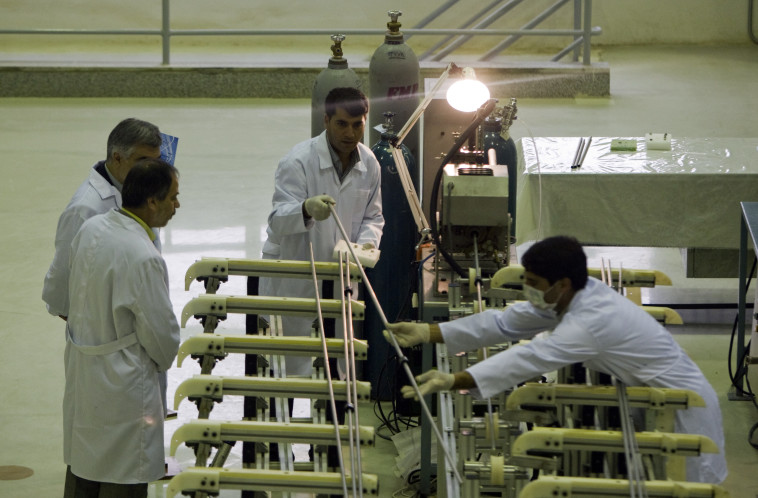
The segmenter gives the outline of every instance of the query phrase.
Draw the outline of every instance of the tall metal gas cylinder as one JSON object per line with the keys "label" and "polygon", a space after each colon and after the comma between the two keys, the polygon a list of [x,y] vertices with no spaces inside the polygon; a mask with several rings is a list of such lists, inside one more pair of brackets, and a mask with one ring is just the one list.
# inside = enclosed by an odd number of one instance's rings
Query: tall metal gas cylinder
{"label": "tall metal gas cylinder", "polygon": [[[404,42],[404,35],[399,31],[402,24],[397,21],[401,11],[388,11],[391,20],[386,24],[389,29],[386,33],[384,43],[376,49],[369,63],[369,97],[370,101],[369,124],[369,143],[375,143],[380,140],[380,133],[374,128],[384,122],[383,113],[388,111],[394,113],[395,131],[399,132],[418,106],[423,92],[419,83],[420,78],[418,58],[411,48]],[[416,124],[403,141],[419,164],[419,128]]]}
{"label": "tall metal gas cylinder", "polygon": [[515,236],[516,231],[516,204],[518,171],[517,166],[517,150],[509,131],[511,124],[516,118],[517,107],[515,98],[512,98],[509,105],[494,110],[492,114],[485,119],[481,126],[483,148],[485,152],[490,148],[495,149],[498,164],[507,166],[509,179],[508,184],[508,209],[512,219],[511,226],[511,237]]}
{"label": "tall metal gas cylinder", "polygon": [[[376,144],[371,147],[381,167],[381,191],[385,223],[380,246],[381,255],[377,265],[366,273],[387,318],[391,322],[410,319],[410,293],[415,290],[416,279],[413,263],[415,259],[415,246],[417,239],[416,224],[391,151],[390,143],[396,136],[393,129],[393,112],[386,112],[385,130]],[[383,337],[384,326],[379,314],[371,300],[366,299],[366,316],[364,322],[364,336],[370,345],[366,368],[376,398],[386,400],[392,398],[395,385],[389,385],[390,370],[386,370],[384,379],[379,380],[391,346]],[[418,193],[418,166],[408,147],[401,145],[400,147],[415,188]]]}
{"label": "tall metal gas cylinder", "polygon": [[312,90],[312,109],[311,132],[312,137],[319,135],[324,131],[324,102],[327,95],[332,89],[342,87],[351,87],[361,89],[362,83],[360,79],[353,70],[348,67],[348,62],[343,56],[341,44],[345,37],[344,35],[337,34],[330,37],[334,43],[331,47],[333,55],[329,60],[327,68],[322,71],[317,77]]}

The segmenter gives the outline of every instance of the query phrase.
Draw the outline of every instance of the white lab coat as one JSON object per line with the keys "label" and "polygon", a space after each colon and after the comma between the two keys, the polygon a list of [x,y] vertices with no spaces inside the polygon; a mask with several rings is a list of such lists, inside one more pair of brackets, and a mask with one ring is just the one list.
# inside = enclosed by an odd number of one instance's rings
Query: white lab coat
{"label": "white lab coat", "polygon": [[720,483],[727,477],[721,412],[717,395],[698,367],[675,341],[668,331],[641,308],[597,280],[590,278],[585,288],[576,293],[566,311],[559,317],[536,309],[527,302],[517,303],[501,311],[491,310],[440,325],[445,344],[451,353],[473,350],[486,345],[531,338],[543,330],[554,330],[550,334],[508,349],[468,368],[482,397],[490,397],[527,380],[570,364],[582,362],[588,368],[614,376],[627,384],[693,390],[703,397],[708,406],[676,411],[676,432],[700,434],[710,437],[720,448],[720,453],[688,458],[687,477],[689,481]]}
{"label": "white lab coat", "polygon": [[179,344],[179,327],[169,298],[167,269],[163,259],[143,228],[133,219],[115,210],[86,221],[72,243],[72,260],[69,285],[70,295],[65,356],[66,384],[63,407],[64,419],[64,461],[75,475],[88,480],[126,484],[151,482],[164,476],[164,416],[158,375],[170,367],[177,353]]}
{"label": "white lab coat", "polygon": [[[359,142],[358,149],[360,159],[341,183],[334,168],[325,131],[318,136],[298,144],[280,161],[275,176],[275,190],[272,202],[273,208],[268,218],[267,239],[262,250],[264,259],[310,260],[309,241],[313,243],[315,261],[333,261],[333,251],[336,244],[342,237],[333,217],[320,221],[310,220],[303,222],[302,203],[309,197],[326,193],[336,200],[335,209],[352,242],[363,244],[369,242],[379,248],[384,222],[382,212],[380,183],[380,165],[369,148]],[[259,295],[299,297],[315,297],[315,292],[312,279],[271,279],[265,278],[260,280]],[[316,317],[315,312],[313,317],[281,317],[285,335],[306,336],[310,334],[311,323]],[[288,357],[286,365],[288,375],[308,375],[310,371],[310,359]]]}
{"label": "white lab coat", "polygon": [[[67,316],[68,304],[68,291],[69,263],[71,243],[74,237],[84,222],[91,217],[121,206],[121,193],[94,169],[105,161],[100,161],[91,168],[87,180],[81,184],[59,218],[55,241],[55,255],[44,281],[42,297],[50,314],[57,316]],[[160,239],[156,238],[156,246],[160,251]]]}

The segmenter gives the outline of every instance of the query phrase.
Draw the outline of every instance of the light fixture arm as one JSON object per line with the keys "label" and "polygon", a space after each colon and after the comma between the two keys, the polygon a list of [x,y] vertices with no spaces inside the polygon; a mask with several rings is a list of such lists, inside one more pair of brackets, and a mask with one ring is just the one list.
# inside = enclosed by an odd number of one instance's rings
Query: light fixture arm
{"label": "light fixture arm", "polygon": [[451,62],[438,79],[431,91],[427,94],[425,98],[419,105],[397,135],[397,137],[390,142],[396,147],[399,147],[404,139],[426,109],[443,84],[448,78],[451,75],[463,75],[463,70],[459,67]]}

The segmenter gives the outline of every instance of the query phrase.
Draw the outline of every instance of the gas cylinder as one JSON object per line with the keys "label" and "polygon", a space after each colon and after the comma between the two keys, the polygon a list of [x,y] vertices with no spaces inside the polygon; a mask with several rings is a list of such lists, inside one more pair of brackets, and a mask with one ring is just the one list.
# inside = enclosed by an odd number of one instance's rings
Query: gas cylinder
{"label": "gas cylinder", "polygon": [[[380,140],[381,131],[375,128],[384,121],[383,113],[388,111],[394,113],[395,131],[399,132],[420,103],[420,97],[423,93],[419,86],[420,79],[418,58],[411,48],[404,42],[404,35],[400,31],[401,23],[397,20],[402,13],[394,10],[387,13],[390,17],[384,43],[376,49],[369,63],[369,97],[370,101],[369,124],[369,143],[375,143]],[[418,164],[419,160],[419,128],[416,124],[403,141]]]}
{"label": "gas cylinder", "polygon": [[511,124],[516,118],[516,99],[512,98],[509,105],[494,110],[481,125],[483,149],[486,153],[487,149],[495,149],[498,164],[507,166],[509,179],[508,184],[508,210],[512,218],[510,236],[515,237],[516,220],[517,173],[517,150],[509,131]]}
{"label": "gas cylinder", "polygon": [[[390,146],[391,140],[396,138],[393,128],[393,112],[385,112],[384,130],[379,141],[371,148],[381,167],[381,186],[383,213],[385,222],[380,246],[381,256],[376,266],[367,273],[369,279],[387,319],[391,322],[410,318],[409,314],[411,310],[409,300],[417,281],[414,270],[416,235],[416,224],[401,181]],[[366,366],[368,376],[377,399],[390,399],[396,387],[388,385],[387,378],[380,380],[380,375],[387,359],[390,345],[383,337],[384,326],[377,310],[371,300],[366,299],[366,316],[364,322],[364,337],[371,344]],[[400,148],[417,193],[418,191],[418,167],[407,146],[401,144]]]}
{"label": "gas cylinder", "polygon": [[324,129],[324,104],[326,96],[332,89],[342,87],[351,87],[361,89],[362,83],[360,79],[353,70],[348,67],[348,62],[343,56],[341,44],[344,40],[346,36],[340,34],[336,34],[331,36],[333,43],[331,47],[333,55],[329,60],[327,68],[322,71],[317,77],[312,90],[312,111],[311,136],[314,137],[321,134]]}

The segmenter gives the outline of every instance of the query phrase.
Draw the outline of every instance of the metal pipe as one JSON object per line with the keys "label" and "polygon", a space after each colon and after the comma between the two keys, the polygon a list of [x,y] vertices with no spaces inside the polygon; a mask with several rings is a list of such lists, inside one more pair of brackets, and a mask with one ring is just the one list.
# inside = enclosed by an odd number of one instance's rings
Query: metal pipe
{"label": "metal pipe", "polygon": [[[479,23],[475,25],[473,31],[481,31],[477,28],[481,28],[489,25],[511,10],[524,0],[511,0],[491,14]],[[457,39],[457,40],[438,53],[432,60],[438,61],[468,41],[472,36],[464,36]]]}
{"label": "metal pipe", "polygon": [[446,4],[442,5],[435,10],[420,21],[413,28],[422,28],[435,19],[442,13],[447,10],[460,0],[449,0]]}
{"label": "metal pipe", "polygon": [[[573,17],[573,28],[576,30],[581,30],[582,26],[582,0],[574,0]],[[576,62],[579,58],[579,46],[582,42],[582,37],[579,35],[575,35],[573,43],[571,44],[573,51],[572,61]]]}
{"label": "metal pipe", "polygon": [[[220,30],[204,29],[189,29],[185,30],[169,30],[169,36],[273,36],[277,35],[286,36],[312,36],[321,35],[330,36],[336,31],[346,35],[364,35],[369,36],[384,35],[387,30],[369,29],[264,29],[260,30],[242,29],[224,29]],[[441,29],[414,29],[404,30],[403,34],[428,35],[432,36],[449,35],[471,35],[494,36],[511,35],[570,36],[585,33],[581,30],[565,29],[541,29],[537,30],[523,29]],[[130,29],[116,30],[86,29],[0,29],[0,34],[25,35],[152,35],[160,36],[163,34],[162,30],[152,29]],[[599,28],[593,28],[590,34],[597,35],[603,31]]]}
{"label": "metal pipe", "polygon": [[[353,472],[357,476],[359,496],[363,497],[362,457],[360,449],[360,441],[361,435],[359,413],[357,406],[357,370],[355,360],[355,353],[354,330],[351,322],[349,331],[350,335],[348,352],[348,356],[346,359],[346,363],[350,362],[352,379],[349,385],[348,383],[347,389],[352,388],[352,396],[354,409],[352,414],[355,420],[356,448],[356,466]],[[351,274],[349,268],[349,259],[345,254],[345,278],[347,279],[348,287],[352,289]],[[346,299],[349,313],[347,316],[352,316],[352,299]]]}
{"label": "metal pipe", "polygon": [[576,53],[578,48],[583,42],[583,37],[577,37],[574,41],[562,50],[557,54],[551,58],[551,62],[556,62],[565,57],[568,53],[573,51],[575,53],[572,58],[575,62],[577,58]]}
{"label": "metal pipe", "polygon": [[335,210],[333,205],[329,204],[329,208],[334,219],[343,237],[352,256],[360,271],[366,286],[366,290],[374,303],[383,324],[389,332],[389,336],[392,340],[392,344],[403,366],[413,390],[418,398],[423,411],[439,442],[444,453],[446,459],[454,469],[454,473],[456,478],[459,483],[463,482],[458,470],[454,468],[455,462],[444,444],[444,440],[423,397],[420,392],[418,385],[412,372],[408,364],[408,359],[404,355],[394,335],[390,330],[389,323],[384,312],[359,260],[350,242],[350,239]]}
{"label": "metal pipe", "polygon": [[584,42],[583,59],[582,61],[583,65],[590,65],[591,49],[591,30],[592,0],[585,0],[584,15],[584,33],[583,38]]}
{"label": "metal pipe", "polygon": [[309,242],[310,259],[312,268],[312,273],[315,290],[315,296],[319,327],[321,334],[324,358],[324,366],[328,382],[329,398],[337,445],[336,449],[340,468],[341,469],[343,493],[347,497],[347,485],[345,475],[345,469],[343,459],[339,429],[339,421],[337,415],[336,404],[329,361],[328,351],[324,334],[324,324],[320,304],[320,288],[315,267],[315,260],[311,241]]}
{"label": "metal pipe", "polygon": [[166,65],[170,64],[170,40],[171,36],[170,17],[170,0],[162,0],[162,28],[161,32],[162,40],[162,64]]}
{"label": "metal pipe", "polygon": [[[354,333],[352,326],[352,320],[347,320],[348,316],[352,316],[351,306],[352,298],[352,288],[349,279],[349,271],[342,271],[347,267],[342,254],[339,261],[340,269],[340,280],[341,296],[344,312],[342,316],[343,330],[343,340],[345,360],[346,393],[347,397],[345,410],[348,434],[351,469],[352,475],[357,475],[358,479],[352,479],[353,496],[357,495],[358,489],[362,497],[362,482],[357,484],[356,480],[362,480],[362,467],[360,461],[360,450],[356,451],[356,444],[360,446],[360,432],[357,428],[357,393],[354,392],[356,377],[355,371],[354,354],[350,352],[353,345]],[[356,419],[354,427],[353,422],[354,414]],[[346,299],[348,292],[351,297]],[[346,277],[348,281],[346,285],[345,281]]]}
{"label": "metal pipe", "polygon": [[[459,26],[460,29],[466,28],[472,24],[497,5],[502,0],[495,0],[482,9],[469,19]],[[434,45],[421,55],[419,56],[419,60],[424,60],[432,54],[439,48],[451,40],[453,37],[449,35]],[[422,26],[416,25],[415,27],[424,27]]]}
{"label": "metal pipe", "polygon": [[[529,30],[549,17],[553,14],[566,3],[570,0],[558,0],[557,2],[522,27],[521,30]],[[489,60],[500,52],[514,43],[523,35],[513,35],[508,38],[491,49],[481,57],[478,59],[481,61],[485,61]]]}

